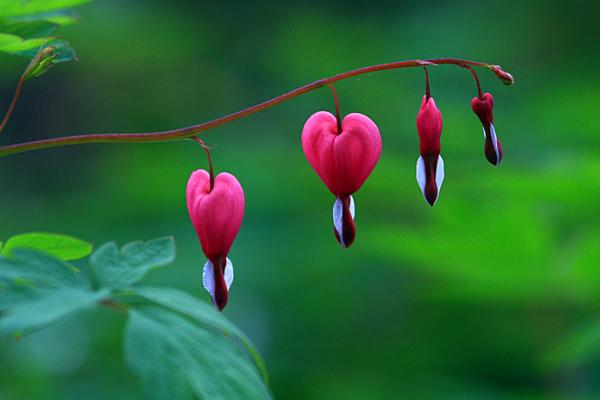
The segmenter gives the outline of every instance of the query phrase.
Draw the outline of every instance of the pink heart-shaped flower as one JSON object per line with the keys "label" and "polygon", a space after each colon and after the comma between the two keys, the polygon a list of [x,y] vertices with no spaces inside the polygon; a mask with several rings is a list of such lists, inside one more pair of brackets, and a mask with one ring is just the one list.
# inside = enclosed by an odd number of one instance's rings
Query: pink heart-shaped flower
{"label": "pink heart-shaped flower", "polygon": [[351,195],[359,190],[374,168],[380,157],[382,146],[379,130],[373,121],[366,116],[358,113],[349,114],[342,120],[340,133],[338,130],[336,117],[329,112],[321,111],[312,115],[305,124],[302,133],[302,145],[306,157],[313,168],[332,193],[337,197],[333,211],[334,226],[336,237],[343,247],[351,246],[355,236],[354,221],[354,202]]}
{"label": "pink heart-shaped flower", "polygon": [[358,113],[349,114],[342,121],[342,131],[337,133],[337,119],[329,112],[321,111],[312,115],[305,124],[302,133],[302,144],[305,155],[312,167],[334,195],[340,197],[354,193],[359,189],[370,174],[379,160],[382,146],[379,130],[373,121],[366,116]]}
{"label": "pink heart-shaped flower", "polygon": [[225,307],[228,297],[228,290],[233,280],[233,266],[227,256],[243,220],[245,202],[243,189],[237,179],[229,173],[221,173],[217,175],[212,190],[210,186],[210,174],[202,169],[193,172],[188,181],[186,193],[189,214],[201,244],[202,249],[208,260],[204,267],[203,281],[205,287],[210,294],[215,305],[221,310]]}

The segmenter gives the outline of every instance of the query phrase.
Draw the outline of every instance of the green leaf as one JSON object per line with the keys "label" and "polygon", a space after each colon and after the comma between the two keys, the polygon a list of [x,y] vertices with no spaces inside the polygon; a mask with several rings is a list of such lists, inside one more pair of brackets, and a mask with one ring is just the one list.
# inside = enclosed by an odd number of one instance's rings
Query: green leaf
{"label": "green leaf", "polygon": [[17,280],[23,280],[35,286],[68,287],[89,287],[77,269],[57,259],[45,254],[29,250],[19,249],[15,249],[11,255],[11,260],[0,256],[0,281],[9,282],[13,282]]}
{"label": "green leaf", "polygon": [[267,399],[271,398],[268,390],[259,373],[238,346],[222,334],[211,330],[202,329],[188,320],[182,317],[157,307],[148,306],[130,310],[130,316],[126,330],[125,350],[128,366],[142,379],[143,399],[192,399],[196,397],[208,399]]}
{"label": "green leaf", "polygon": [[50,23],[57,24],[61,26],[65,26],[72,25],[79,22],[79,18],[77,14],[73,11],[69,10],[56,10],[47,12],[25,15],[18,16],[9,18],[8,21],[15,22],[31,22],[44,21]]}
{"label": "green leaf", "polygon": [[0,285],[0,334],[9,334],[19,332],[27,332],[38,329],[58,321],[79,310],[93,305],[98,301],[107,296],[108,291],[93,292],[89,284],[76,269],[55,258],[30,250],[14,249],[11,260],[0,256]]}
{"label": "green leaf", "polygon": [[29,286],[25,286],[17,284],[0,284],[0,311],[4,310],[29,299],[35,296],[35,289]]}
{"label": "green leaf", "polygon": [[61,26],[65,26],[72,25],[79,22],[79,17],[74,12],[70,11],[61,10],[53,12],[44,14],[40,17],[46,21],[51,22],[57,24]]}
{"label": "green leaf", "polygon": [[53,39],[46,43],[44,47],[40,48],[37,52],[33,50],[22,51],[17,53],[19,55],[28,58],[32,58],[32,60],[26,69],[23,74],[25,80],[33,77],[37,77],[43,74],[54,65],[58,63],[70,61],[78,61],[74,50],[65,40]]}
{"label": "green leaf", "polygon": [[11,302],[11,306],[6,308],[0,319],[0,334],[13,334],[17,332],[28,332],[36,330],[57,322],[75,312],[92,306],[108,293],[102,292],[94,292],[73,288],[64,287],[60,288],[29,290],[23,291],[28,295],[17,297],[13,295]]}
{"label": "green leaf", "polygon": [[0,32],[17,36],[23,39],[44,38],[52,36],[56,34],[60,28],[59,24],[49,22],[42,20],[30,21],[32,22],[20,21],[0,24]]}
{"label": "green leaf", "polygon": [[49,70],[53,65],[52,61],[56,57],[55,50],[53,47],[40,48],[40,49],[37,53],[32,59],[30,63],[23,73],[22,79],[25,80],[29,79],[33,77],[37,77],[43,74]]}
{"label": "green leaf", "polygon": [[134,293],[138,296],[169,309],[177,312],[202,324],[222,332],[231,337],[239,340],[243,345],[262,375],[263,379],[268,382],[268,374],[263,360],[247,336],[212,306],[195,298],[189,294],[176,289],[166,288],[144,287],[137,287]]}
{"label": "green leaf", "polygon": [[69,8],[89,2],[91,0],[0,0],[0,18],[5,17],[25,16],[34,14],[45,13],[62,9]]}
{"label": "green leaf", "polygon": [[59,234],[39,232],[33,232],[14,236],[9,239],[2,250],[2,254],[6,257],[10,257],[14,249],[23,248],[37,250],[53,256],[62,260],[73,260],[85,257],[91,253],[92,249],[92,244],[70,236]]}
{"label": "green leaf", "polygon": [[27,51],[36,50],[46,43],[47,39],[45,38],[23,39],[20,37],[12,34],[0,33],[0,52],[5,52],[11,54],[16,54]]}
{"label": "green leaf", "polygon": [[42,75],[54,64],[67,61],[77,60],[75,52],[66,41],[58,39],[60,27],[77,22],[76,15],[65,8],[74,7],[88,0],[0,0],[0,51],[32,59],[32,63],[28,67],[23,75],[25,79]]}
{"label": "green leaf", "polygon": [[127,244],[119,251],[115,243],[106,243],[91,255],[90,264],[96,275],[97,281],[101,287],[116,288],[125,288],[139,282],[151,269],[163,266],[172,263],[175,258],[175,245],[172,237],[167,237],[144,242],[134,242]]}
{"label": "green leaf", "polygon": [[53,49],[52,54],[51,63],[54,64],[71,61],[78,61],[75,51],[68,42],[58,39],[53,39],[46,43],[46,47],[50,47]]}

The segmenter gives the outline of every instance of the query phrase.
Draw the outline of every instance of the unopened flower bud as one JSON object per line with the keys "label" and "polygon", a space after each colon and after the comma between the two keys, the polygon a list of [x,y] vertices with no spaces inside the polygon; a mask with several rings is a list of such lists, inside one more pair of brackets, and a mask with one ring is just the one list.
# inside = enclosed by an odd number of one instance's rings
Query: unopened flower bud
{"label": "unopened flower bud", "polygon": [[416,175],[417,181],[426,200],[432,207],[437,200],[444,178],[444,163],[440,154],[441,148],[442,116],[432,97],[424,96],[416,120],[418,133],[420,141],[420,156],[417,161],[416,170]]}
{"label": "unopened flower bud", "polygon": [[493,97],[490,93],[486,93],[479,97],[472,98],[471,105],[472,109],[479,118],[483,126],[484,136],[484,152],[487,159],[492,165],[498,165],[501,161],[503,157],[503,151],[501,143],[497,137],[493,121],[493,111],[494,101]]}

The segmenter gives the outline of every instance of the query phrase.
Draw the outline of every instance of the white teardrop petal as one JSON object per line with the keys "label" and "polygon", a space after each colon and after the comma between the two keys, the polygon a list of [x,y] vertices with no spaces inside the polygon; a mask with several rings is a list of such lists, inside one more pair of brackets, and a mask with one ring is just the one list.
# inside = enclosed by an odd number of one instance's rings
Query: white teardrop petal
{"label": "white teardrop petal", "polygon": [[203,285],[204,287],[210,295],[214,303],[216,303],[215,296],[214,273],[214,268],[212,263],[209,259],[204,265],[203,274]]}
{"label": "white teardrop petal", "polygon": [[439,196],[439,191],[441,190],[442,184],[444,180],[444,162],[441,156],[438,156],[438,160],[436,170],[436,175],[435,177],[436,183],[438,190],[438,198]]}
{"label": "white teardrop petal", "polygon": [[341,234],[343,226],[343,205],[341,199],[337,198],[336,199],[333,206],[333,224],[336,231],[340,237],[341,239],[342,234]]}
{"label": "white teardrop petal", "polygon": [[228,291],[234,279],[234,271],[233,266],[231,261],[228,257],[226,260],[227,260],[225,269],[224,274],[224,278]]}
{"label": "white teardrop petal", "polygon": [[[333,207],[333,222],[334,228],[338,235],[340,243],[342,247],[346,247],[343,236],[343,203],[340,198],[336,198]],[[349,211],[353,221],[355,217],[355,204],[352,196],[348,196],[350,197]]]}
{"label": "white teardrop petal", "polygon": [[498,146],[498,142],[494,126],[492,123],[490,126],[491,137],[494,150],[496,154],[496,159],[498,164],[500,161],[500,156]]}
{"label": "white teardrop petal", "polygon": [[420,156],[417,161],[416,168],[416,178],[419,186],[423,194],[424,196],[425,194],[426,177],[425,166],[424,161],[422,157]]}

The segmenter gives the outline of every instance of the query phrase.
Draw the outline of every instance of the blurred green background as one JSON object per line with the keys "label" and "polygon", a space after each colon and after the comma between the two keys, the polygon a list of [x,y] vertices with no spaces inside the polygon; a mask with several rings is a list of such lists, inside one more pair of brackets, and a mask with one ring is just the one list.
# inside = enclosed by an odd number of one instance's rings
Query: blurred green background
{"label": "blurred green background", "polygon": [[[432,93],[445,118],[441,145],[447,175],[438,204],[431,209],[423,199],[414,177],[418,148],[415,118],[423,91],[422,70],[388,71],[337,83],[343,113],[363,112],[379,124],[384,144],[381,162],[356,196],[358,235],[353,248],[342,250],[333,237],[331,217],[333,198],[304,159],[300,144],[301,127],[311,112],[333,109],[331,94],[326,88],[202,135],[214,148],[215,169],[235,173],[246,190],[246,218],[230,255],[236,267],[236,279],[225,314],[251,337],[267,361],[274,396],[283,399],[588,399],[600,398],[600,134],[600,90],[597,3],[580,1],[339,2],[220,2],[104,0],[78,8],[82,23],[64,28],[63,35],[77,50],[80,62],[60,65],[43,77],[29,81],[12,120],[0,137],[1,144],[81,132],[136,132],[176,128],[217,117],[264,100],[312,80],[357,67],[403,59],[451,56],[501,64],[517,78],[514,87],[503,86],[489,71],[479,71],[484,89],[495,95],[495,125],[506,155],[502,165],[495,169],[484,159],[481,126],[468,105],[476,90],[468,72],[452,66],[431,67]],[[44,150],[0,158],[0,240],[21,232],[39,230],[71,234],[99,244],[113,239],[119,242],[175,235],[179,255],[175,264],[150,276],[149,283],[179,287],[210,301],[200,282],[204,258],[187,214],[184,191],[192,170],[207,167],[204,153],[190,141],[156,144],[103,144]],[[0,399],[129,399],[138,395],[136,378],[124,366],[122,350],[123,317],[106,309],[89,312],[19,341],[0,341]],[[26,60],[2,54],[0,65],[0,107],[4,112]]]}

